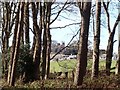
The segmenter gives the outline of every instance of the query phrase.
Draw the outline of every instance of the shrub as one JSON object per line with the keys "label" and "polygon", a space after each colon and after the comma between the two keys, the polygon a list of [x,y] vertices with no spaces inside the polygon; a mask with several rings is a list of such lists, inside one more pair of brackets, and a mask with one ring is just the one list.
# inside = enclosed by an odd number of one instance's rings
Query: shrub
{"label": "shrub", "polygon": [[29,46],[27,45],[21,45],[20,49],[19,54],[17,65],[17,73],[18,77],[22,77],[20,78],[25,82],[31,81],[29,80],[32,79],[33,67],[33,58],[31,54],[30,55]]}

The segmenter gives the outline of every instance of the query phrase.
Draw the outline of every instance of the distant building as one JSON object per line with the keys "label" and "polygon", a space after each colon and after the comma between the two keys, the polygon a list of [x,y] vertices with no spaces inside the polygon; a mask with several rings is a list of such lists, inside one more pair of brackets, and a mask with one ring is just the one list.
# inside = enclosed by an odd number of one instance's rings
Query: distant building
{"label": "distant building", "polygon": [[[69,55],[60,54],[56,55],[52,60],[53,61],[57,61],[58,60],[59,61],[64,60],[77,59],[77,56],[75,55]],[[51,54],[51,57],[55,56],[54,55],[55,54]]]}
{"label": "distant building", "polygon": [[77,59],[77,56],[75,55],[70,55],[67,57],[68,61],[70,59]]}
{"label": "distant building", "polygon": [[[118,60],[118,55],[115,53],[114,52],[112,59],[113,60]],[[101,54],[100,57],[101,60],[106,60],[106,54]]]}

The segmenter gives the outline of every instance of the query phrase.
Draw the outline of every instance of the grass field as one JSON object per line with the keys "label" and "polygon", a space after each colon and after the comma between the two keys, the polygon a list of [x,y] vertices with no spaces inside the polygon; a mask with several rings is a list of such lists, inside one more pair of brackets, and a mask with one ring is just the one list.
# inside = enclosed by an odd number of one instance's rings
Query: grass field
{"label": "grass field", "polygon": [[[51,61],[50,64],[50,72],[60,72],[63,71],[61,72],[69,71],[73,70],[76,66],[77,62],[77,60],[64,60],[62,61],[57,61],[59,62],[55,61]],[[100,60],[99,65],[99,69],[101,70],[105,70],[105,60]],[[92,60],[88,60],[87,69],[90,70],[92,69]],[[111,69],[113,66],[114,68],[116,64],[116,60],[113,60],[112,62]],[[113,69],[112,71],[114,71]]]}
{"label": "grass field", "polygon": [[[65,60],[61,61],[57,61],[59,62],[55,61],[51,61],[50,64],[50,71],[51,73],[55,72],[59,72],[63,71],[61,72],[71,71],[76,67],[77,61],[78,60]],[[100,60],[99,66],[100,70],[105,70],[105,60]],[[87,69],[90,70],[92,69],[92,60],[88,60]],[[113,60],[112,62],[111,69],[113,66],[114,68],[116,64],[116,60]],[[0,67],[0,75],[1,77],[2,72],[2,68]],[[1,66],[2,66],[1,63],[2,63],[0,59],[0,65]],[[113,72],[115,71],[113,70],[112,70]]]}
{"label": "grass field", "polygon": [[62,61],[57,61],[59,62],[55,61],[51,61],[50,64],[50,72],[60,72],[63,71],[61,72],[69,71],[73,70],[75,68],[77,61],[75,60],[64,60]]}

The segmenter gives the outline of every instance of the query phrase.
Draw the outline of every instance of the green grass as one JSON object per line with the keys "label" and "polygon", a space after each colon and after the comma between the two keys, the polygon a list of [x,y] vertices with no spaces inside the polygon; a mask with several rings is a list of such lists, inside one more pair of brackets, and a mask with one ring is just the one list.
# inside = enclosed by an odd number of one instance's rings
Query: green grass
{"label": "green grass", "polygon": [[50,66],[50,72],[60,72],[63,71],[61,72],[69,71],[73,70],[75,67],[77,62],[75,61],[77,60],[66,60],[62,61],[57,61],[59,62],[55,61],[51,61]]}
{"label": "green grass", "polygon": [[[76,66],[77,62],[76,60],[64,60],[62,61],[57,61],[59,62],[55,61],[51,61],[50,66],[50,72],[60,72],[63,71],[61,72],[69,71],[73,70]],[[105,60],[100,60],[99,65],[99,69],[101,70],[105,70],[105,64],[106,64]],[[87,69],[90,70],[92,69],[92,60],[88,60]],[[116,64],[116,60],[112,60],[112,62],[111,69],[113,66],[114,68]],[[112,71],[114,71],[113,69]]]}

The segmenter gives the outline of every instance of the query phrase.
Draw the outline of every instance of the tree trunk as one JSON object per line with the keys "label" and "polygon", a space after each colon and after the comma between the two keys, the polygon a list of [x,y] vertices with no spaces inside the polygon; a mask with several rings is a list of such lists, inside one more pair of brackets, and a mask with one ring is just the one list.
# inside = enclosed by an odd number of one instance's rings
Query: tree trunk
{"label": "tree trunk", "polygon": [[10,56],[10,62],[8,71],[8,75],[7,79],[8,85],[10,83],[11,73],[12,66],[13,60],[15,49],[16,40],[18,27],[19,22],[18,24],[19,20],[19,9],[18,7],[18,11],[16,15],[16,19],[15,26],[13,39],[12,44]]}
{"label": "tree trunk", "polygon": [[116,29],[116,28],[119,22],[117,21],[120,21],[120,13],[119,13],[113,28],[112,32],[110,32],[108,43],[106,54],[106,75],[110,76],[108,75],[110,75],[110,71],[112,60],[112,58],[113,54],[112,56],[113,52],[114,41],[114,37]]}
{"label": "tree trunk", "polygon": [[[49,77],[50,67],[50,58],[51,46],[51,42],[50,27],[50,21],[51,11],[51,7],[52,3],[50,2],[44,2],[43,14],[44,18],[43,16],[44,23],[44,27],[43,42],[43,53],[42,51],[43,55],[42,58],[43,56],[42,70],[42,79],[47,79]],[[44,69],[45,68],[47,69]]]}
{"label": "tree trunk", "polygon": [[95,33],[94,37],[94,41],[93,54],[93,58],[92,71],[92,80],[94,77],[98,77],[99,67],[99,51],[100,37],[100,25],[101,19],[100,21],[101,13],[101,2],[100,2],[97,0],[96,3],[96,29],[94,33]]}
{"label": "tree trunk", "polygon": [[47,39],[47,56],[45,57],[47,57],[46,70],[46,78],[49,78],[50,68],[50,59],[51,47],[51,35],[49,33],[49,37]]}
{"label": "tree trunk", "polygon": [[[2,13],[3,21],[1,25],[2,25],[2,38],[1,36],[2,42],[2,46],[1,44],[2,48],[1,46],[2,50],[1,48],[2,52],[2,56],[1,54],[2,58],[1,56],[2,60],[2,73],[4,76],[4,71],[5,73],[4,68],[4,60],[5,62],[4,58],[5,54],[4,53],[5,49],[4,51],[5,47],[4,42],[4,31],[5,23],[5,19],[4,15],[5,17],[4,13],[5,11],[3,7],[2,11],[3,9],[3,15]],[[4,3],[3,6],[4,8]]]}
{"label": "tree trunk", "polygon": [[[4,76],[5,70],[5,63],[4,65],[5,61],[5,49],[4,40],[2,40],[2,75]],[[4,38],[2,33],[2,39]],[[3,31],[2,30],[2,32],[3,32]]]}
{"label": "tree trunk", "polygon": [[24,12],[25,18],[25,44],[29,44],[28,45],[30,49],[30,45],[29,32],[29,3],[27,1],[25,4],[25,12],[24,10],[25,14]]}
{"label": "tree trunk", "polygon": [[[116,28],[119,22],[118,22],[120,19],[120,13],[119,13],[115,23],[112,30],[111,31],[110,24],[110,17],[108,9],[109,5],[109,4],[106,5],[104,1],[103,4],[107,17],[107,21],[108,25],[107,23],[108,28],[109,36],[107,48],[106,53],[106,75],[110,76],[108,75],[110,75],[110,71],[112,60],[113,48],[114,42],[113,39],[114,41],[114,37],[116,29]],[[109,2],[108,1],[108,3],[109,3]]]}
{"label": "tree trunk", "polygon": [[87,49],[88,45],[88,38],[89,26],[90,16],[91,6],[91,2],[87,2],[88,1],[84,0],[85,2],[82,2],[82,8],[81,8],[80,4],[81,6],[81,4],[77,3],[79,4],[79,7],[81,11],[81,32],[79,46],[78,55],[77,59],[78,61],[76,70],[76,74],[74,82],[74,84],[78,86],[81,85],[82,85],[83,81],[83,78],[86,72],[87,61],[87,57],[88,47]]}
{"label": "tree trunk", "polygon": [[3,8],[3,22],[4,26],[3,24],[2,35],[2,44],[3,42],[2,47],[2,56],[3,70],[3,74],[5,78],[6,81],[7,79],[8,65],[8,58],[6,57],[8,52],[9,44],[9,35],[10,37],[9,25],[10,19],[9,18],[10,14],[9,13],[9,7],[8,9],[9,4],[10,3],[6,2],[2,5],[4,5]]}
{"label": "tree trunk", "polygon": [[[118,41],[119,39],[118,46],[118,60],[116,65],[116,69],[115,74],[120,74],[120,28],[119,28],[118,32],[119,31],[118,33],[119,37]],[[120,27],[120,25],[118,26]]]}
{"label": "tree trunk", "polygon": [[3,56],[2,54],[2,60],[3,72],[5,76],[6,81],[7,80],[8,72],[8,65],[9,57],[8,59],[9,54],[8,56],[9,51],[8,53],[10,47],[9,46],[9,42],[10,34],[12,30],[12,28],[14,24],[14,22],[16,18],[16,14],[15,13],[16,9],[14,8],[16,7],[15,3],[13,7],[13,3],[5,2],[3,4],[2,2],[3,8],[3,14],[2,12],[3,16],[3,20],[2,27],[3,25],[2,32],[2,44],[3,42],[2,47],[2,52]]}
{"label": "tree trunk", "polygon": [[[24,28],[22,28],[21,33],[20,37],[21,35],[21,39],[20,43],[23,47],[24,43]],[[24,14],[23,13],[23,15],[24,15]],[[24,16],[23,17],[24,19]]]}
{"label": "tree trunk", "polygon": [[46,22],[46,17],[47,19],[46,14],[46,5],[44,1],[44,5],[42,10],[43,14],[43,30],[44,28],[43,37],[43,44],[42,57],[42,66],[41,64],[42,68],[42,79],[44,80],[45,79],[46,71],[46,61],[47,57],[46,59],[47,54],[46,56],[47,50],[47,35]]}
{"label": "tree trunk", "polygon": [[43,45],[42,58],[42,79],[44,80],[45,79],[46,69],[46,58],[47,54],[46,56],[47,48],[47,41],[46,34],[46,30],[44,30],[43,37]]}
{"label": "tree trunk", "polygon": [[[25,24],[23,24],[23,28],[21,30],[21,36],[20,34],[21,38],[20,41],[21,39],[20,43],[23,47],[24,43],[24,39],[25,29],[24,31],[25,27],[24,29]],[[24,21],[25,17],[24,15],[25,15],[24,11],[26,10],[23,10],[23,16],[22,16]],[[25,22],[26,21],[22,22],[25,23]],[[25,4],[24,7],[25,9]],[[28,20],[29,20],[29,19],[28,18]],[[29,27],[28,26],[28,28],[29,28]]]}
{"label": "tree trunk", "polygon": [[32,4],[32,8],[33,20],[33,27],[35,31],[35,36],[36,34],[35,38],[36,40],[35,45],[33,58],[34,66],[34,78],[35,80],[40,79],[40,69],[39,68],[41,56],[41,37],[42,31],[39,27],[37,23],[37,10],[35,6],[35,3],[34,2],[30,3]]}
{"label": "tree trunk", "polygon": [[51,2],[48,2],[47,5],[47,9],[46,20],[47,18],[46,25],[46,31],[47,41],[47,45],[46,58],[46,77],[44,78],[49,78],[50,68],[50,60],[51,46],[51,41],[50,28],[50,23],[51,9],[51,4],[52,6]]}
{"label": "tree trunk", "polygon": [[[20,7],[21,13],[19,14],[20,16],[19,22],[16,23],[19,23],[18,27],[20,28],[17,30],[17,34],[15,46],[15,52],[14,53],[12,66],[11,73],[10,81],[9,85],[12,86],[14,86],[15,82],[15,76],[16,70],[16,66],[18,58],[19,51],[20,41],[21,38],[20,38],[22,27],[23,29],[23,20],[24,8],[24,4],[25,3],[21,2]],[[19,9],[19,8],[18,7],[18,9]]]}
{"label": "tree trunk", "polygon": [[[118,28],[118,41],[119,39],[118,44],[118,61],[117,61],[115,74],[120,74],[120,23],[119,21]],[[118,11],[120,14],[120,7],[118,5]],[[120,6],[120,1],[119,4]]]}
{"label": "tree trunk", "polygon": [[106,74],[109,75],[110,75],[110,71],[112,59],[113,49],[113,40],[114,36],[112,32],[109,37],[107,49],[106,54]]}

